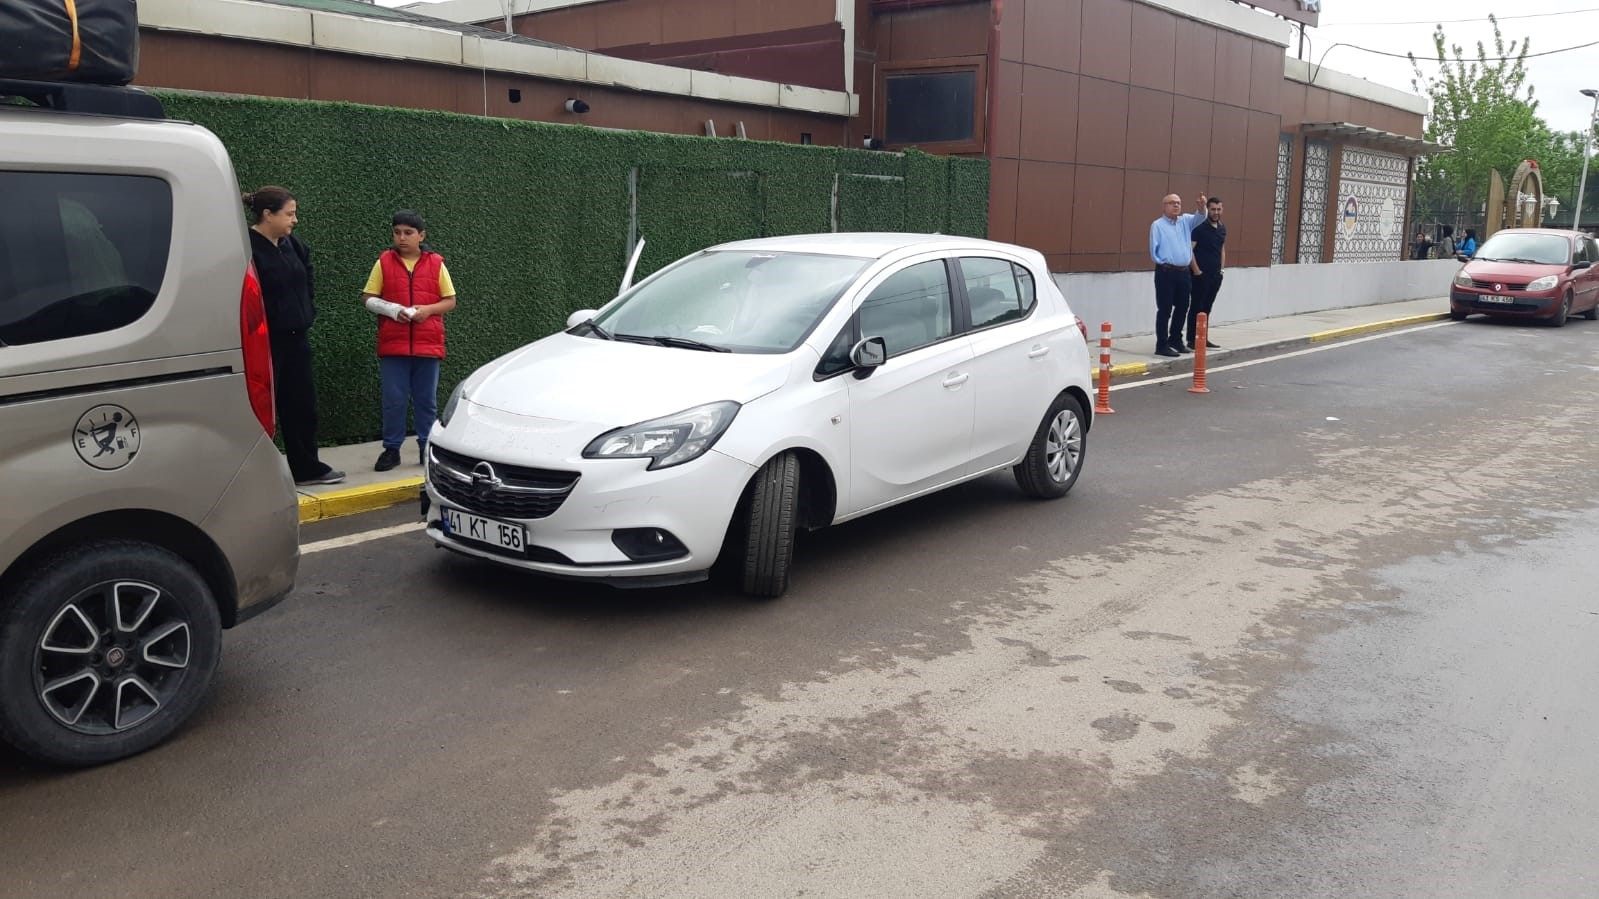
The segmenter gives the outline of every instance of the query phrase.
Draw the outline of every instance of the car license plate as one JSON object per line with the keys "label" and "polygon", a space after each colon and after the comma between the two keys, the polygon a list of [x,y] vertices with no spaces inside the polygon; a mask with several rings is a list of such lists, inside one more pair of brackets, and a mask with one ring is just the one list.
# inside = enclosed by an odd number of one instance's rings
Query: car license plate
{"label": "car license plate", "polygon": [[525,549],[526,529],[523,525],[493,520],[450,508],[441,508],[441,522],[445,533],[460,538],[520,552]]}
{"label": "car license plate", "polygon": [[1481,295],[1476,298],[1481,302],[1504,304],[1513,304],[1517,302],[1516,298],[1508,296],[1488,295]]}

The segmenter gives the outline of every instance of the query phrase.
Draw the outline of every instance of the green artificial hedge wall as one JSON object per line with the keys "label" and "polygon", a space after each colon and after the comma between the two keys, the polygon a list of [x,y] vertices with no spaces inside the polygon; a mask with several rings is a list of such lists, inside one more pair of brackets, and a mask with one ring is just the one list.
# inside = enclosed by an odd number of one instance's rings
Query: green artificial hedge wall
{"label": "green artificial hedge wall", "polygon": [[471,371],[508,351],[560,329],[570,311],[599,306],[614,296],[625,267],[636,196],[638,234],[647,241],[637,278],[711,244],[750,237],[830,231],[836,214],[839,230],[904,230],[984,236],[987,229],[988,164],[985,160],[634,132],[339,103],[159,92],[170,118],[199,122],[219,136],[231,154],[242,190],[278,183],[299,198],[299,235],[313,250],[319,318],[313,334],[323,444],[345,444],[375,439],[381,429],[374,318],[358,302],[370,267],[389,242],[389,221],[395,209],[414,209],[428,221],[428,242],[444,256],[460,294],[460,307],[447,317],[448,353],[441,376],[440,401]]}

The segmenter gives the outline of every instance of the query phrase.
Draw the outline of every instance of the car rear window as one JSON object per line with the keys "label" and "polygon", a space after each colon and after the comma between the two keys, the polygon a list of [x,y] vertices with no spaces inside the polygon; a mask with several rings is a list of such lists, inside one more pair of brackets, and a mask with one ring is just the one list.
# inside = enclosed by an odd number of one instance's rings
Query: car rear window
{"label": "car rear window", "polygon": [[173,208],[171,188],[164,180],[150,176],[0,171],[0,197],[4,197],[5,213],[0,219],[0,345],[18,345],[65,339],[113,330],[137,321],[150,310],[164,280],[171,239]]}

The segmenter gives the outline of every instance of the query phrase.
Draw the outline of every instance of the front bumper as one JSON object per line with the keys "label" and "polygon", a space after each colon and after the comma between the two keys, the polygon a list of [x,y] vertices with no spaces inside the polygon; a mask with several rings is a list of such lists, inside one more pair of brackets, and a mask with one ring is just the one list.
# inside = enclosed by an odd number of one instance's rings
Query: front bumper
{"label": "front bumper", "polygon": [[[1501,316],[1513,316],[1537,318],[1553,317],[1558,311],[1562,296],[1558,289],[1537,292],[1509,291],[1498,295],[1488,291],[1452,287],[1450,295],[1451,311],[1455,313],[1480,313]],[[1507,296],[1514,298],[1512,303],[1492,302],[1482,297]]]}
{"label": "front bumper", "polygon": [[[540,518],[509,518],[458,500],[447,497],[435,487],[431,469],[427,485],[426,533],[438,546],[521,569],[570,578],[629,581],[652,585],[700,580],[716,561],[741,494],[755,471],[754,467],[713,450],[690,463],[654,471],[647,470],[648,460],[563,460],[553,463],[518,458],[513,464],[578,472],[579,477],[570,492],[554,511]],[[518,552],[447,532],[440,519],[446,508],[522,525],[527,528],[525,547]],[[648,562],[634,562],[612,539],[616,531],[643,528],[662,529],[682,543],[684,551],[672,559]],[[442,447],[462,455],[472,455],[467,448]]]}

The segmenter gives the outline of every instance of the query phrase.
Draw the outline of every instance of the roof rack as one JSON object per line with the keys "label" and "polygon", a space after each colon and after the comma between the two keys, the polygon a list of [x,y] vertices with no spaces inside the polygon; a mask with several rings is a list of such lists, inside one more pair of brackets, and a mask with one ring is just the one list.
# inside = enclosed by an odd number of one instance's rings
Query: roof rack
{"label": "roof rack", "polygon": [[28,100],[44,108],[70,112],[111,115],[134,118],[165,119],[165,111],[159,99],[137,88],[87,84],[36,81],[0,78],[0,96],[13,96]]}

